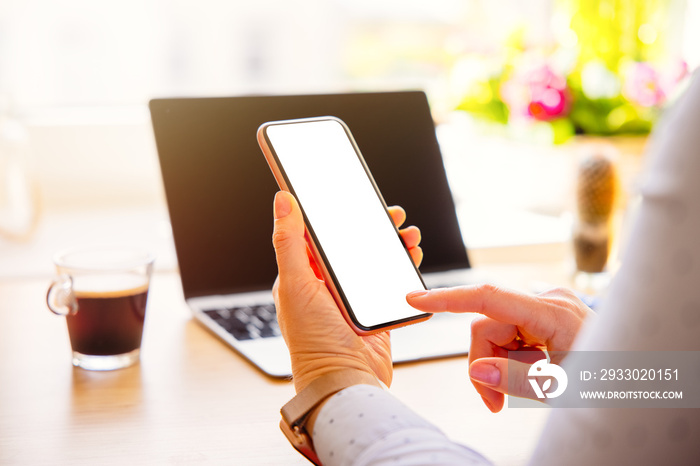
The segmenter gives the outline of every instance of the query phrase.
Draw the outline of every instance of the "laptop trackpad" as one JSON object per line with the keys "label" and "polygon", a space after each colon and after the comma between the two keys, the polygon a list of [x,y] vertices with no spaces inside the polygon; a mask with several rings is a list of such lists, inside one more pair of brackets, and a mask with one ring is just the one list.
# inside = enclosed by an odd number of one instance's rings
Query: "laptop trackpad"
{"label": "laptop trackpad", "polygon": [[428,321],[418,324],[397,329],[391,331],[392,356],[395,363],[437,358],[467,354],[469,350],[471,339],[471,322],[477,314],[469,313],[460,314],[446,313],[436,314]]}

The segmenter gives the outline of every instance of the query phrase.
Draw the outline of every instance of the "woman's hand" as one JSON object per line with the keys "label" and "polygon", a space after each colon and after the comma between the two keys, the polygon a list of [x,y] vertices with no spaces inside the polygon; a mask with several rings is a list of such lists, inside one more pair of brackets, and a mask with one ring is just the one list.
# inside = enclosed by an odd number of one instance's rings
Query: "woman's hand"
{"label": "woman's hand", "polygon": [[[279,273],[273,289],[280,329],[290,352],[294,384],[298,392],[319,376],[336,370],[349,368],[371,373],[388,386],[391,382],[393,372],[388,332],[366,336],[358,336],[346,322],[324,282],[317,277],[304,235],[304,224],[300,209],[295,198],[287,192],[281,191],[275,196],[273,244],[275,248]],[[419,246],[420,232],[415,226],[399,231],[415,263],[419,265],[422,258],[422,252]],[[390,214],[398,228],[405,220],[405,212],[399,208],[390,208]]]}
{"label": "woman's hand", "polygon": [[[474,312],[483,314],[472,322],[472,340],[469,354],[470,376],[473,384],[489,409],[493,412],[501,411],[504,403],[504,394],[523,397],[536,398],[527,379],[530,364],[545,357],[540,350],[568,352],[585,319],[594,312],[568,289],[554,289],[535,296],[504,289],[491,285],[478,285],[413,292],[408,295],[407,302],[417,309],[428,312]],[[535,352],[528,356],[517,360],[530,362],[508,362],[508,351]],[[561,362],[553,358],[554,363]]]}

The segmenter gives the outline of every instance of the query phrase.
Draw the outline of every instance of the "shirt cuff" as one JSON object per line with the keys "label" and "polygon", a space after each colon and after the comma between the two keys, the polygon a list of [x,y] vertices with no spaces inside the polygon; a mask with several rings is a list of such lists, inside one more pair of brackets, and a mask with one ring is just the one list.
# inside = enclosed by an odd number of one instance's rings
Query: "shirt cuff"
{"label": "shirt cuff", "polygon": [[315,422],[312,437],[317,455],[324,465],[394,464],[491,464],[483,456],[464,446],[450,441],[439,429],[416,414],[388,392],[369,385],[355,385],[341,391],[329,398],[321,410]]}

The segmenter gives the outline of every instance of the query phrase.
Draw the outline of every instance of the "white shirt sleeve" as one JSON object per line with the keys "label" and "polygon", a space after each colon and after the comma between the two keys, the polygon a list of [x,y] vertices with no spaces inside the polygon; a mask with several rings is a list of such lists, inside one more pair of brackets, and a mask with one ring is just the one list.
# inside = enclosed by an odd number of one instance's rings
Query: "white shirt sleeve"
{"label": "white shirt sleeve", "polygon": [[[700,74],[696,73],[690,87],[672,111],[655,131],[651,144],[646,175],[642,187],[643,201],[619,270],[600,309],[598,318],[583,331],[575,346],[575,350],[622,351],[699,351],[700,345]],[[696,409],[567,409],[553,409],[531,463],[538,465],[561,464],[573,465],[610,464],[645,465],[700,464],[700,415]],[[577,373],[578,368],[569,366],[566,373]]]}
{"label": "white shirt sleeve", "polygon": [[328,400],[317,417],[312,435],[317,455],[325,466],[346,465],[454,465],[487,465],[491,463],[478,453],[462,445],[452,442],[437,428],[416,414],[385,390],[367,385],[356,385],[339,392]]}

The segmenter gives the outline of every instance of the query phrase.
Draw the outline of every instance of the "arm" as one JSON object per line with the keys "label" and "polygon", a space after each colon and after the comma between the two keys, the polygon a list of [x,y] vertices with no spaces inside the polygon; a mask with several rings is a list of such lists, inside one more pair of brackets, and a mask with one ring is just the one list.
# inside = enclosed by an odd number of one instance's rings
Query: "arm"
{"label": "arm", "polygon": [[[297,202],[289,193],[279,192],[275,199],[275,217],[273,243],[276,251],[279,273],[273,292],[278,311],[278,320],[291,357],[294,385],[298,393],[329,374],[345,371],[348,375],[350,387],[328,398],[312,411],[306,426],[313,439],[316,451],[323,464],[373,464],[398,457],[427,463],[456,464],[485,464],[483,457],[463,446],[453,443],[436,428],[404,406],[386,391],[363,383],[367,374],[388,386],[393,375],[388,333],[359,337],[345,321],[325,285],[315,274],[306,248],[303,219]],[[418,246],[420,235],[415,227],[399,231],[415,262],[419,263],[423,253]],[[397,226],[404,222],[405,214],[399,209],[389,209]]]}
{"label": "arm", "polygon": [[[697,130],[700,119],[700,74],[695,79],[677,107],[655,132],[651,152],[651,163],[642,191],[644,198],[641,210],[634,226],[621,268],[618,272],[596,319],[585,319],[590,311],[564,290],[556,290],[537,296],[528,296],[488,286],[469,287],[412,294],[406,298],[418,309],[429,311],[479,312],[485,315],[473,325],[470,373],[474,384],[492,410],[497,411],[502,407],[502,393],[508,393],[507,377],[523,379],[522,371],[506,372],[501,360],[508,350],[544,347],[554,350],[605,351],[700,351],[697,333],[700,327],[700,184],[697,180],[700,169],[700,134]],[[695,464],[700,456],[700,418],[694,409],[553,409],[531,462],[538,465],[645,464]],[[564,362],[568,373],[577,373],[577,367]]]}
{"label": "arm", "polygon": [[[690,87],[656,129],[651,141],[646,177],[641,187],[643,200],[623,256],[622,265],[612,283],[595,322],[585,328],[574,350],[627,351],[700,351],[700,240],[700,160],[698,149],[700,145],[700,76],[697,71]],[[697,464],[700,453],[700,417],[695,409],[554,409],[532,460],[532,464],[543,465],[555,464],[584,465],[598,464],[675,465]],[[567,451],[572,454],[562,460]],[[567,371],[578,370],[570,366]]]}

